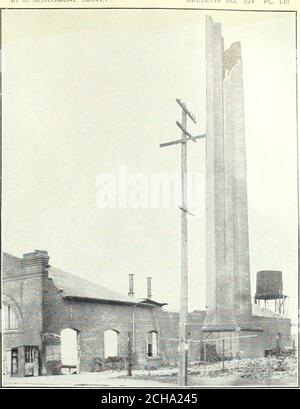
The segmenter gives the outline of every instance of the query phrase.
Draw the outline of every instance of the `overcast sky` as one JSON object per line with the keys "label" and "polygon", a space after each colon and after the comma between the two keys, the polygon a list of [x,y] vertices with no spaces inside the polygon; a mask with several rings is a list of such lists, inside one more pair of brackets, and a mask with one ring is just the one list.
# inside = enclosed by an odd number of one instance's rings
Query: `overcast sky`
{"label": "overcast sky", "polygon": [[[153,296],[156,300],[169,303],[171,310],[179,307],[180,259],[180,212],[177,208],[153,209],[101,209],[97,204],[99,174],[108,173],[117,176],[121,165],[129,174],[138,173],[148,177],[162,173],[177,174],[180,168],[180,147],[160,149],[158,144],[181,136],[174,122],[182,117],[174,98],[181,97],[198,118],[198,125],[190,125],[191,133],[198,134],[205,131],[205,11],[119,10],[3,10],[3,140],[4,144],[3,249],[18,256],[37,248],[49,251],[51,264],[123,293],[128,291],[128,273],[134,272],[136,296],[146,296],[146,276],[153,276]],[[263,13],[213,12],[214,19],[222,23],[226,46],[239,39],[242,44],[244,72],[249,213],[250,258],[253,295],[255,291],[255,275],[258,270],[278,269],[283,271],[285,292],[291,297],[290,309],[293,316],[297,316],[297,192],[295,56],[295,36],[294,13]],[[203,308],[205,304],[205,198],[204,193],[200,197],[196,217],[189,219],[189,266],[190,310]],[[189,171],[204,174],[205,150],[203,141],[188,147]],[[200,192],[204,192],[204,181],[202,177]]]}

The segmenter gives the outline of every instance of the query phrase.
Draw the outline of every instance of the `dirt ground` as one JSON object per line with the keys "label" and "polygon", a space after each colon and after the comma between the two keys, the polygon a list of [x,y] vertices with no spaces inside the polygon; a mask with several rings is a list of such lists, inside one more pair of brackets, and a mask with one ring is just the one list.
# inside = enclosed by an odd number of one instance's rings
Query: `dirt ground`
{"label": "dirt ground", "polygon": [[147,388],[163,386],[166,387],[173,385],[166,380],[162,383],[159,379],[135,379],[134,377],[130,378],[126,376],[126,372],[106,371],[105,372],[85,373],[70,375],[57,375],[49,376],[27,377],[17,378],[19,377],[3,377],[3,384],[4,388],[26,388],[39,387],[43,388],[48,387],[52,388],[61,387],[66,388],[75,387],[79,388],[83,387],[92,388],[99,388],[116,387],[127,388],[142,387]]}
{"label": "dirt ground", "polygon": [[[188,386],[244,386],[256,386],[267,387],[269,386],[292,387],[298,386],[297,361],[296,357],[272,357],[270,358],[263,358],[252,360],[232,360],[224,363],[224,371],[222,363],[217,363],[206,365],[194,365],[189,368],[188,377]],[[177,368],[153,371],[144,374],[138,373],[134,374],[136,379],[154,379],[164,383],[172,384],[176,385],[177,381]]]}

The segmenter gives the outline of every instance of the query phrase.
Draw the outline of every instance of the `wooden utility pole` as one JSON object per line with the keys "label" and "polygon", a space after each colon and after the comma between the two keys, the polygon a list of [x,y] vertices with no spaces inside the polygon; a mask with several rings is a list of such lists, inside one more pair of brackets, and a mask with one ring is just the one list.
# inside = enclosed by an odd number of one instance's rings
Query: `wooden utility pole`
{"label": "wooden utility pole", "polygon": [[[181,289],[179,335],[180,341],[179,348],[179,352],[178,385],[187,385],[187,353],[186,330],[188,311],[188,261],[187,244],[188,240],[187,223],[187,212],[183,209],[187,209],[187,146],[186,142],[187,138],[186,134],[182,130],[182,138],[185,142],[181,144],[181,219]],[[186,130],[187,116],[186,111],[182,108],[182,127]]]}
{"label": "wooden utility pole", "polygon": [[164,147],[181,143],[181,215],[181,286],[180,309],[179,337],[178,360],[178,385],[183,386],[187,386],[188,349],[187,336],[188,301],[188,250],[187,212],[189,213],[187,206],[187,142],[191,139],[194,143],[198,139],[206,137],[205,135],[193,136],[187,131],[187,116],[196,124],[196,119],[187,108],[185,103],[183,103],[180,99],[176,99],[176,101],[182,109],[182,123],[176,122],[177,126],[182,130],[182,139],[160,144],[160,147]]}

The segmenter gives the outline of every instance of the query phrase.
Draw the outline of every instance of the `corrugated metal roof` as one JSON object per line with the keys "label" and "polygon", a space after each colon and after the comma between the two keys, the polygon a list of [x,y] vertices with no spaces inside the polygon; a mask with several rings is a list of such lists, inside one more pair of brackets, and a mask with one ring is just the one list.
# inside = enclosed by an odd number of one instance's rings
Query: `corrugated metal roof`
{"label": "corrugated metal roof", "polygon": [[64,297],[70,297],[86,299],[100,300],[104,300],[114,302],[127,303],[134,304],[139,303],[145,301],[138,298],[131,297],[124,295],[118,293],[82,278],[54,267],[50,266],[48,270],[48,275],[53,281],[55,286],[62,291]]}

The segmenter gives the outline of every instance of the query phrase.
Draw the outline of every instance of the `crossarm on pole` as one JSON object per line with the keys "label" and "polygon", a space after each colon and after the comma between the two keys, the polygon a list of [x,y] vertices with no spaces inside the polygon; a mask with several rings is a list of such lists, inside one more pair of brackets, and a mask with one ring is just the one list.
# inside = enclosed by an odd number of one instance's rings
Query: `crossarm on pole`
{"label": "crossarm on pole", "polygon": [[191,212],[184,208],[179,206],[179,209],[188,214],[192,216],[196,216],[195,215],[191,213]]}
{"label": "crossarm on pole", "polygon": [[179,139],[181,140],[170,141],[172,142],[163,143],[158,146],[163,147],[164,147],[177,144],[182,143],[186,143],[186,140],[184,139]]}
{"label": "crossarm on pole", "polygon": [[188,138],[194,142],[196,142],[197,139],[205,138],[206,136],[206,134],[202,134],[204,135],[190,136],[192,137]]}
{"label": "crossarm on pole", "polygon": [[192,113],[187,109],[186,104],[181,101],[181,100],[177,98],[176,101],[183,110],[190,118],[196,125],[196,119]]}
{"label": "crossarm on pole", "polygon": [[185,129],[179,121],[176,121],[176,125],[182,130],[182,132],[190,138],[193,138],[191,134]]}
{"label": "crossarm on pole", "polygon": [[182,143],[186,143],[187,141],[191,140],[196,143],[197,139],[205,138],[207,136],[204,134],[202,135],[192,136],[192,134],[189,138],[185,139],[182,139],[169,142],[163,143],[158,146],[162,147],[160,148]]}

